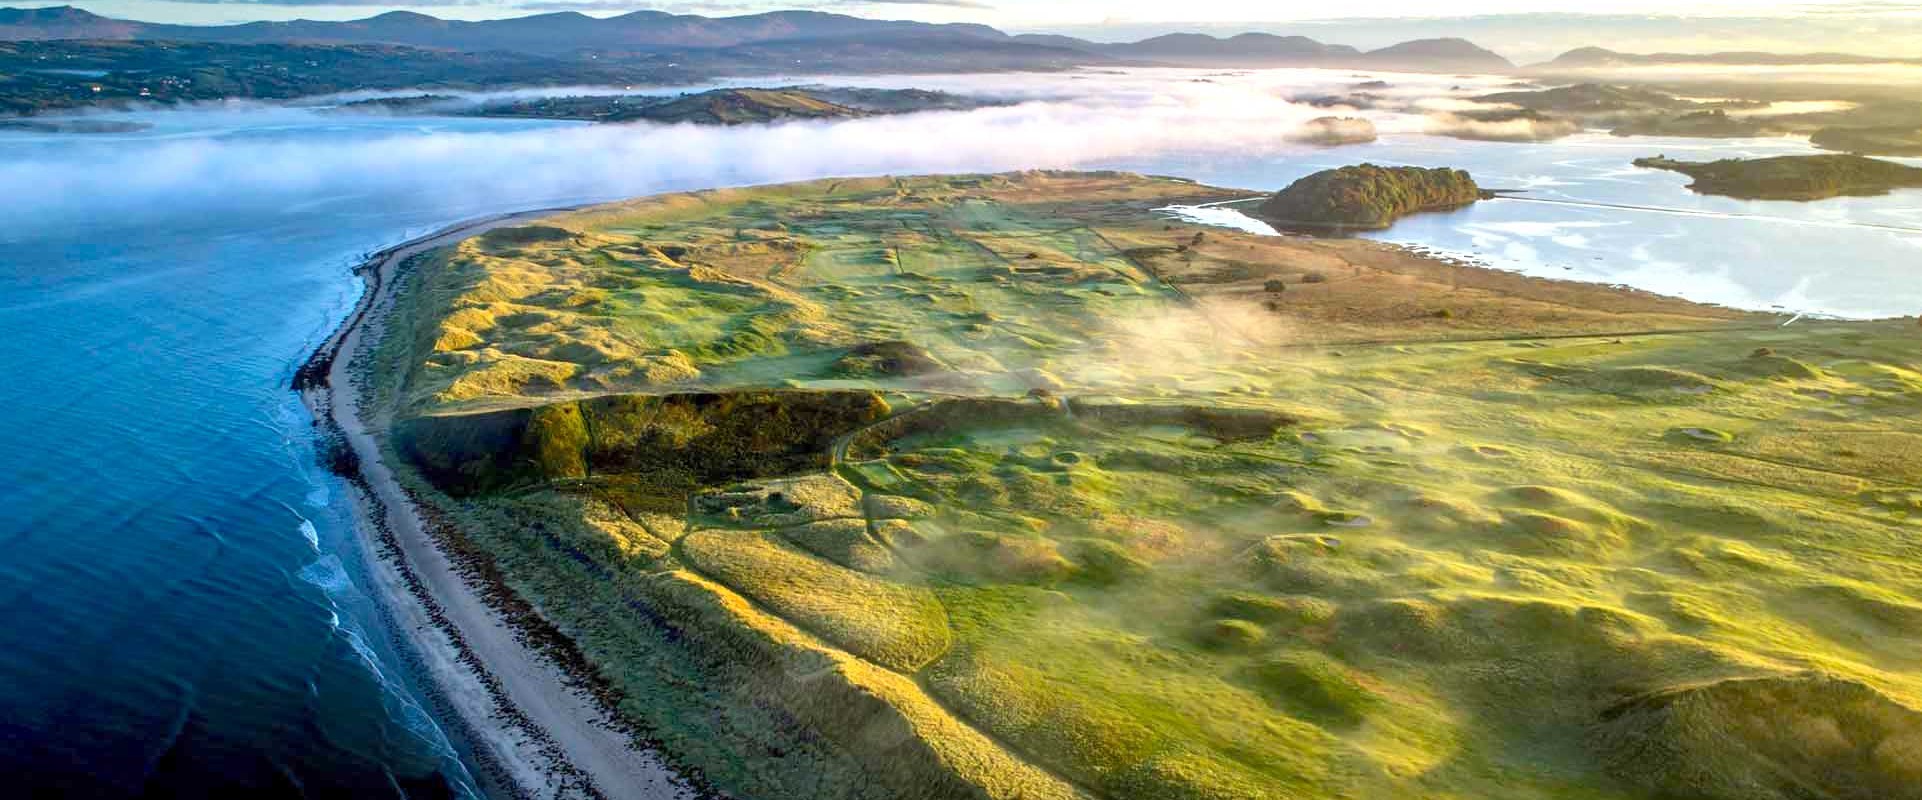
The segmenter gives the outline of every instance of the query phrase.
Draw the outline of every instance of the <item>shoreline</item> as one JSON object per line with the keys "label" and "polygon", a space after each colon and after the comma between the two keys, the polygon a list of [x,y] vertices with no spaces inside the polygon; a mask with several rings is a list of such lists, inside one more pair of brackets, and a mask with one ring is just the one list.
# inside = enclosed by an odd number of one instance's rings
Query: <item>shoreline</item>
{"label": "shoreline", "polygon": [[[1189,223],[1223,228],[1261,236],[1306,236],[1310,238],[1346,238],[1373,241],[1456,266],[1502,272],[1542,279],[1640,291],[1696,304],[1738,311],[1834,321],[1877,321],[1915,317],[1915,313],[1844,311],[1824,308],[1798,309],[1771,303],[1729,304],[1706,298],[1641,288],[1615,280],[1615,276],[1576,272],[1564,263],[1562,275],[1548,271],[1551,261],[1538,261],[1539,269],[1512,259],[1506,261],[1480,252],[1419,241],[1401,240],[1386,236],[1395,226],[1374,230],[1358,230],[1334,236],[1278,230],[1269,223],[1239,210],[1236,205],[1262,199],[1258,197],[1190,205],[1172,205],[1154,210]],[[1837,222],[1765,216],[1743,213],[1526,197],[1505,191],[1493,200],[1584,208],[1597,208],[1662,215],[1775,222],[1791,225],[1830,228],[1854,228],[1893,234],[1922,233],[1922,227],[1872,223]]]}
{"label": "shoreline", "polygon": [[331,469],[348,482],[363,558],[377,586],[369,587],[429,681],[434,704],[454,713],[443,722],[455,727],[467,746],[483,793],[497,797],[691,798],[697,794],[656,752],[638,744],[631,726],[621,722],[568,642],[516,598],[506,597],[482,569],[448,553],[448,546],[381,458],[376,412],[365,410],[357,368],[382,334],[399,272],[410,258],[492,230],[571,210],[554,208],[485,216],[460,222],[375,253],[354,269],[366,286],[351,312],[296,372],[292,385],[313,418]]}

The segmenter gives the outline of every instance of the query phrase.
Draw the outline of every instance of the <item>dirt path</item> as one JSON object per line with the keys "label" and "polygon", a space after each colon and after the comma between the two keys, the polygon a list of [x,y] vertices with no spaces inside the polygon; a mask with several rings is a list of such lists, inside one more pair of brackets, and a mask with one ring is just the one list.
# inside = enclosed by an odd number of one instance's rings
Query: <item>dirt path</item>
{"label": "dirt path", "polygon": [[381,596],[399,629],[407,633],[446,706],[454,710],[474,746],[482,781],[490,794],[529,797],[691,798],[696,795],[654,753],[636,745],[632,736],[608,724],[609,712],[558,665],[526,642],[441,549],[382,456],[373,431],[381,429],[387,414],[365,407],[359,374],[391,308],[396,274],[410,257],[495,229],[564,211],[564,208],[489,217],[458,224],[374,255],[361,270],[368,289],[350,316],[296,377],[296,387],[321,428],[351,448],[359,474],[351,481],[366,552]]}

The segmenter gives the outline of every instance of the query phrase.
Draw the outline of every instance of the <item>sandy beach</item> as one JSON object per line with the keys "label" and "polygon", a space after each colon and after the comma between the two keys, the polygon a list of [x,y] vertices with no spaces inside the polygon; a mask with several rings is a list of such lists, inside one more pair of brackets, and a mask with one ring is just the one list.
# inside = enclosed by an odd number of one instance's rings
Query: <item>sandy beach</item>
{"label": "sandy beach", "polygon": [[382,457],[375,432],[386,429],[385,412],[362,404],[361,364],[383,332],[399,270],[410,257],[504,226],[516,224],[564,210],[551,209],[471,219],[375,254],[359,270],[368,286],[355,309],[296,376],[296,386],[325,438],[335,437],[351,451],[349,482],[369,569],[378,584],[369,590],[383,600],[398,630],[407,638],[444,705],[458,718],[444,721],[461,728],[472,745],[477,777],[489,795],[508,797],[599,797],[657,799],[692,797],[696,794],[653,752],[638,745],[597,697],[585,690],[586,680],[555,661],[551,640],[528,626],[545,624],[510,613],[498,591],[490,591],[447,552]]}

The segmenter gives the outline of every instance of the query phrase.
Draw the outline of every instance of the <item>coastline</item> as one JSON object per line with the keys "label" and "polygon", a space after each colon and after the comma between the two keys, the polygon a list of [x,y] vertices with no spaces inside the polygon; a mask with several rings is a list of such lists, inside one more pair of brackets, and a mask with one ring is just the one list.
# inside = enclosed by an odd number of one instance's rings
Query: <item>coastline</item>
{"label": "coastline", "polygon": [[294,383],[323,440],[333,443],[332,465],[348,482],[364,559],[378,586],[370,587],[430,678],[438,704],[452,712],[472,751],[478,781],[491,797],[693,798],[695,792],[654,752],[641,747],[578,667],[578,653],[555,645],[556,634],[525,614],[509,614],[508,601],[448,551],[382,457],[374,432],[381,429],[378,410],[365,409],[356,369],[382,334],[400,269],[412,257],[493,230],[570,210],[557,208],[486,216],[461,222],[373,254],[356,269],[366,286],[354,309],[295,374]]}

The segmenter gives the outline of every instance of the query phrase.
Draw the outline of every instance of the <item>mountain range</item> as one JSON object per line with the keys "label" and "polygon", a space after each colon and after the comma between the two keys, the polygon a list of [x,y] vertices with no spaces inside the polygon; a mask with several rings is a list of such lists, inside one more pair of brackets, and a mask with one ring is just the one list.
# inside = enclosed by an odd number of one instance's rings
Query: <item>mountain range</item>
{"label": "mountain range", "polygon": [[1196,66],[1303,66],[1440,71],[1506,71],[1515,65],[1499,55],[1462,39],[1417,40],[1367,52],[1302,37],[1252,33],[1226,38],[1197,34],[1173,34],[1130,43],[1101,43],[1066,36],[1011,35],[984,25],[875,20],[813,11],[783,11],[731,17],[709,17],[645,10],[603,19],[569,11],[481,22],[449,20],[397,10],[360,20],[264,22],[214,26],[177,25],[112,19],[69,6],[31,9],[0,8],[0,41],[93,39],[258,44],[379,44],[462,51],[504,51],[546,56],[605,53],[699,52],[757,47],[806,59],[808,48],[802,44],[887,47],[909,42],[934,51],[981,50],[1009,58],[1030,60],[1037,68],[1065,61],[1098,64],[1112,62]]}
{"label": "mountain range", "polygon": [[[1108,43],[1061,35],[1006,33],[986,25],[878,20],[799,9],[720,18],[644,10],[603,19],[569,11],[483,21],[448,20],[397,10],[358,20],[262,22],[205,26],[139,22],[109,18],[70,6],[41,8],[0,8],[0,42],[67,40],[160,41],[226,44],[389,45],[458,52],[496,52],[565,59],[604,55],[656,57],[686,68],[719,72],[792,68],[798,61],[813,69],[927,69],[945,72],[970,63],[982,69],[1055,69],[1077,65],[1152,65],[1222,67],[1322,67],[1441,72],[1507,72],[1517,65],[1496,53],[1461,38],[1420,39],[1368,51],[1300,36],[1248,33],[1227,37],[1180,32],[1132,42]],[[1669,64],[1744,65],[1839,64],[1885,62],[1892,59],[1831,53],[1789,54],[1755,52],[1634,54],[1586,46],[1525,69],[1544,72]]]}

